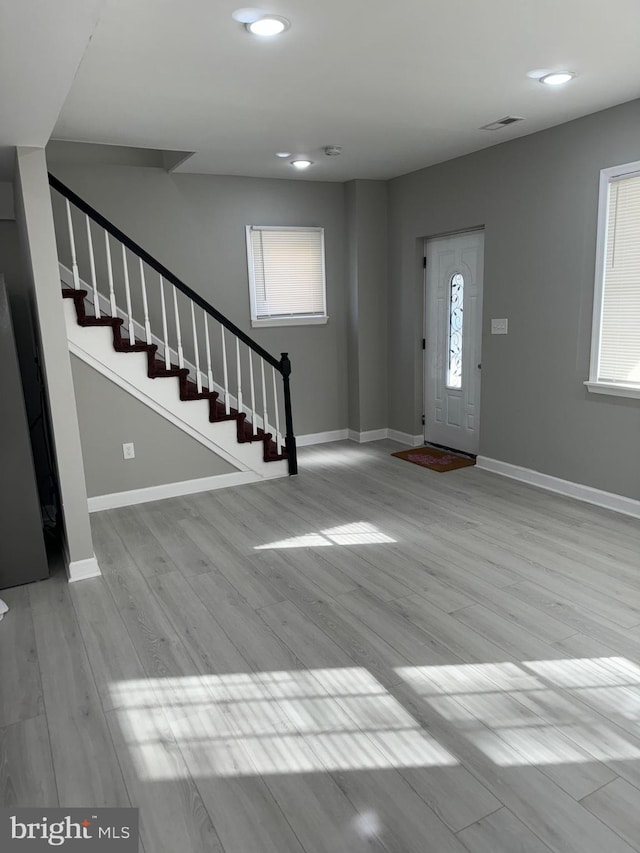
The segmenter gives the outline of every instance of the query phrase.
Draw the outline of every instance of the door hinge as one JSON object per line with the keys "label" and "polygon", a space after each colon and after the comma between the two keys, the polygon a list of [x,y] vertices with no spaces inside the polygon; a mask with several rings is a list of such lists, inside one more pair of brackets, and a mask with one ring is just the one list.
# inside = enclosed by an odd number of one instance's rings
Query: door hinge
{"label": "door hinge", "polygon": [[426,348],[426,340],[424,337],[422,340],[422,349],[425,350]]}
{"label": "door hinge", "polygon": [[424,413],[421,417],[422,426],[423,425],[425,425],[425,417]]}
{"label": "door hinge", "polygon": [[423,268],[426,268],[427,264],[427,259],[426,257],[427,256],[423,257]]}

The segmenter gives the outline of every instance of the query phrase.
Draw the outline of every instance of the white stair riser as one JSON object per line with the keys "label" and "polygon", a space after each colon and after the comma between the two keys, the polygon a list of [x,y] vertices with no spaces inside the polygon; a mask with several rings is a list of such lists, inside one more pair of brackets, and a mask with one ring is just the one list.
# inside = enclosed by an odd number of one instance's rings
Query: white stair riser
{"label": "white stair riser", "polygon": [[73,300],[65,299],[65,316],[70,350],[95,369],[223,458],[241,471],[252,471],[265,480],[288,475],[288,467],[286,459],[265,463],[263,459],[263,442],[238,443],[236,421],[222,421],[213,423],[209,422],[209,404],[207,400],[181,401],[179,394],[179,381],[177,377],[161,377],[153,379],[147,376],[148,363],[147,354],[143,352],[117,352],[113,345],[113,333],[111,327],[79,326]]}
{"label": "white stair riser", "polygon": [[[62,283],[68,288],[74,288],[72,271],[63,264],[59,262],[59,270]],[[255,418],[256,428],[264,429],[263,417],[257,412],[253,413],[245,401],[241,410],[251,419]],[[111,307],[109,301],[104,295],[98,293],[98,302],[103,316],[111,316]],[[80,287],[87,291],[86,303],[91,306],[91,310],[95,314],[94,297],[90,286],[80,278]],[[152,332],[150,341],[158,347],[158,358],[164,359],[164,347],[163,340]],[[117,317],[123,320],[122,333],[123,339],[127,339],[128,329],[127,313],[118,307],[117,312]],[[145,339],[145,327],[133,318],[134,336],[140,340]],[[196,366],[184,357],[184,365],[189,371],[191,380],[196,382]],[[177,350],[169,346],[170,359],[173,364],[178,364],[179,358]],[[213,386],[210,390],[216,391],[222,399],[224,394],[224,388],[214,379]],[[237,398],[229,388],[229,403],[232,408],[238,408]],[[271,422],[267,426],[266,431],[275,434],[275,428]]]}

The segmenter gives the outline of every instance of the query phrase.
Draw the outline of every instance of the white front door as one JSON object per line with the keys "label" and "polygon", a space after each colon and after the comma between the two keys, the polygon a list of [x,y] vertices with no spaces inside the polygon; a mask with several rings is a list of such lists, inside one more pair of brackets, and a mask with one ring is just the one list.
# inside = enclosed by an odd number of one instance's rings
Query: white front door
{"label": "white front door", "polygon": [[426,268],[425,422],[425,441],[477,455],[479,445],[481,369],[482,296],[484,232],[474,231],[427,240],[425,246]]}

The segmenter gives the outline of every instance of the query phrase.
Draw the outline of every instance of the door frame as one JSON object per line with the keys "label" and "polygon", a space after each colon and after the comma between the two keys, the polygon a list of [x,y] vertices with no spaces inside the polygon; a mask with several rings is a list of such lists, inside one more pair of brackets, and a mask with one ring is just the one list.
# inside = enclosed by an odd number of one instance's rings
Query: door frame
{"label": "door frame", "polygon": [[[478,225],[467,228],[463,228],[450,231],[438,232],[424,237],[419,241],[422,248],[422,327],[422,384],[422,442],[427,443],[426,429],[427,425],[427,402],[426,383],[428,368],[428,350],[426,346],[428,320],[427,316],[428,298],[428,289],[426,259],[426,244],[428,240],[465,235],[478,232],[482,232],[485,236],[485,251],[486,249],[486,225]],[[484,297],[484,252],[483,254],[483,294],[482,313],[480,323],[480,343],[482,348],[482,331],[484,327],[483,319],[485,302]],[[474,457],[476,454],[468,454],[462,451],[442,445],[432,444],[435,446],[454,451],[463,455]],[[480,428],[477,433],[480,438],[482,420],[480,416]]]}

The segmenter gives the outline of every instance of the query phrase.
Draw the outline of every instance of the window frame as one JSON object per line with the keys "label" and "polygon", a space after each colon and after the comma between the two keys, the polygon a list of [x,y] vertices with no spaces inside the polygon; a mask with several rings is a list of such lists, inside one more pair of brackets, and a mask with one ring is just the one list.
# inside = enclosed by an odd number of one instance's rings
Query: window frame
{"label": "window frame", "polygon": [[603,382],[598,379],[602,330],[602,316],[604,304],[605,278],[605,262],[609,205],[609,188],[613,179],[640,176],[640,160],[600,170],[596,247],[596,255],[593,312],[589,379],[584,382],[589,392],[617,396],[640,399],[640,383],[623,383]]}
{"label": "window frame", "polygon": [[[327,323],[329,318],[327,312],[326,270],[324,227],[320,226],[277,226],[247,225],[245,229],[249,291],[251,324],[252,328],[261,327],[270,327],[316,325],[323,325]],[[323,291],[323,315],[314,315],[297,314],[261,318],[257,317],[255,269],[251,236],[255,230],[262,231],[293,231],[320,232],[321,263]]]}

